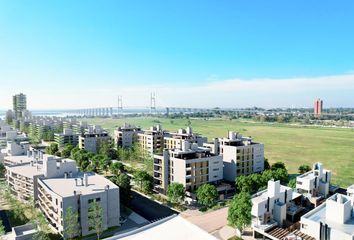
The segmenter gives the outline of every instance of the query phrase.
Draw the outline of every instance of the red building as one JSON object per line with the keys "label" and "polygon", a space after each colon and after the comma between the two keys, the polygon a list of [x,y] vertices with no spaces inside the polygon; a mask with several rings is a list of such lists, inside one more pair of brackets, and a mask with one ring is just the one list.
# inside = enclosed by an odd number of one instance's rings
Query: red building
{"label": "red building", "polygon": [[323,108],[323,102],[322,100],[318,98],[318,99],[315,100],[314,105],[314,115],[316,116],[320,116],[322,112]]}

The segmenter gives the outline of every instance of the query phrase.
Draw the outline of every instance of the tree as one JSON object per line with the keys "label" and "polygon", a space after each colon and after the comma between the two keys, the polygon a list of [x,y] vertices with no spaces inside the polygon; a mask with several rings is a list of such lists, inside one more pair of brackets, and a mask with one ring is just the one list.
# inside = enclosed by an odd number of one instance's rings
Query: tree
{"label": "tree", "polygon": [[108,143],[107,141],[104,141],[100,143],[99,150],[99,154],[102,155],[111,160],[117,158],[117,150],[115,150],[113,144]]}
{"label": "tree", "polygon": [[59,150],[58,148],[58,144],[54,143],[51,143],[50,146],[46,147],[46,153],[51,155],[55,155]]}
{"label": "tree", "polygon": [[264,170],[266,170],[270,169],[270,165],[268,159],[266,158],[264,158]]}
{"label": "tree", "polygon": [[304,164],[300,166],[299,166],[298,170],[300,174],[303,174],[307,172],[311,171],[311,167],[308,165]]}
{"label": "tree", "polygon": [[64,234],[65,238],[69,239],[73,239],[77,236],[79,236],[81,235],[79,222],[79,217],[77,211],[74,211],[72,207],[71,206],[67,208],[65,212],[64,223]]}
{"label": "tree", "polygon": [[251,214],[252,206],[251,197],[249,193],[245,192],[242,192],[237,195],[235,195],[230,205],[228,212],[228,224],[240,230],[241,234],[247,225],[251,224],[252,217]]}
{"label": "tree", "polygon": [[47,234],[48,233],[46,233],[43,231],[38,231],[32,236],[32,240],[50,240],[50,239]]}
{"label": "tree", "polygon": [[282,162],[277,162],[275,163],[271,166],[271,170],[275,170],[280,168],[281,169],[286,169],[285,164]]}
{"label": "tree", "polygon": [[125,171],[124,165],[120,162],[113,162],[115,163],[111,164],[110,168],[112,173],[116,175],[119,175]]}
{"label": "tree", "polygon": [[175,203],[179,203],[184,201],[185,195],[185,189],[183,185],[184,184],[176,183],[170,183],[172,184],[168,185],[167,191],[167,195],[170,202]]}
{"label": "tree", "polygon": [[208,184],[202,184],[197,190],[197,198],[198,202],[207,207],[210,207],[214,205],[218,197],[218,193],[216,188],[214,185]]}
{"label": "tree", "polygon": [[0,177],[4,177],[5,169],[6,171],[4,164],[0,163]]}
{"label": "tree", "polygon": [[288,187],[293,188],[293,189],[296,188],[296,178],[294,178],[290,180],[288,184]]}
{"label": "tree", "polygon": [[71,154],[72,149],[74,149],[74,146],[70,144],[66,144],[61,152],[61,157],[65,158],[69,158]]}
{"label": "tree", "polygon": [[148,180],[149,174],[145,171],[139,170],[134,173],[134,181],[139,185],[141,190],[143,189],[143,183],[147,178]]}
{"label": "tree", "polygon": [[103,221],[102,208],[99,203],[95,200],[93,200],[90,205],[88,213],[88,220],[89,230],[94,230],[97,236],[97,239],[100,239],[100,236],[103,231]]}
{"label": "tree", "polygon": [[6,231],[5,233],[5,228],[3,224],[1,218],[0,220],[0,238],[1,240],[1,236],[5,235]]}
{"label": "tree", "polygon": [[99,157],[100,155],[99,166],[100,164],[100,169],[106,172],[106,174],[109,168],[110,168],[111,162],[112,162],[110,158],[108,158],[105,156],[100,154]]}
{"label": "tree", "polygon": [[129,205],[131,198],[131,184],[129,176],[125,173],[121,173],[120,175],[114,177],[112,180],[115,184],[119,186],[120,192],[120,197],[123,204],[127,206],[128,205]]}
{"label": "tree", "polygon": [[243,175],[236,177],[235,182],[236,188],[237,186],[238,191],[243,191],[247,192],[251,191],[252,186],[252,182],[250,178],[248,176],[244,176]]}

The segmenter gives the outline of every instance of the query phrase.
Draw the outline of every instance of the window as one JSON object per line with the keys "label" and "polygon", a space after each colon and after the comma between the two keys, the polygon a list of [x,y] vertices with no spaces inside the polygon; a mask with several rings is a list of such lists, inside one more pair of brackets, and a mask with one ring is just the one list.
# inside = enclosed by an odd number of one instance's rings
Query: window
{"label": "window", "polygon": [[219,168],[215,168],[215,169],[212,170],[214,171],[219,171]]}

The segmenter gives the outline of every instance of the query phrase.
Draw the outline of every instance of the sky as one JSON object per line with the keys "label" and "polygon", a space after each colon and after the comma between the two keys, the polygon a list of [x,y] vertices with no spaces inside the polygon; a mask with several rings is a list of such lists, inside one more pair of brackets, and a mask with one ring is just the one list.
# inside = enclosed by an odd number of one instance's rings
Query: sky
{"label": "sky", "polygon": [[150,92],[156,92],[157,107],[250,107],[255,106],[268,108],[277,107],[311,107],[315,98],[321,97],[324,101],[324,107],[354,107],[354,0],[331,1],[299,0],[295,1],[273,0],[213,0],[159,0],[139,1],[107,0],[103,1],[77,0],[46,1],[10,0],[0,0],[0,109],[11,108],[11,96],[20,92],[27,94],[29,109],[60,109],[116,106],[118,94],[123,97],[123,107],[148,107]]}

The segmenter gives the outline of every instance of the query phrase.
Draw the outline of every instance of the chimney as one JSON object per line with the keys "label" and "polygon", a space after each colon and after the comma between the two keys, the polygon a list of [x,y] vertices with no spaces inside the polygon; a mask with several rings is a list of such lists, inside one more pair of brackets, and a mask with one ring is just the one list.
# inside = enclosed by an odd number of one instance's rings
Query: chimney
{"label": "chimney", "polygon": [[72,178],[73,176],[73,174],[71,170],[69,173],[69,177]]}
{"label": "chimney", "polygon": [[64,175],[65,180],[68,176],[68,173],[66,171],[64,174]]}
{"label": "chimney", "polygon": [[84,179],[85,185],[87,188],[88,184],[88,177],[87,173],[84,173]]}
{"label": "chimney", "polygon": [[80,178],[81,180],[81,186],[84,186],[83,179],[84,178]]}
{"label": "chimney", "polygon": [[75,178],[75,186],[77,186],[77,180],[79,179]]}

